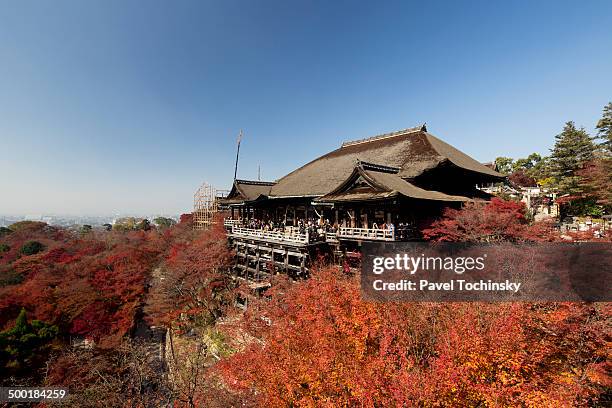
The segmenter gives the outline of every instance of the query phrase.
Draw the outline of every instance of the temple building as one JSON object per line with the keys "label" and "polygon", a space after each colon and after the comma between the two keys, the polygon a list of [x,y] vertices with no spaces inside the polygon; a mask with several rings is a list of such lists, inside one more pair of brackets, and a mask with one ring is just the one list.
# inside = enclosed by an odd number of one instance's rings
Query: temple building
{"label": "temple building", "polygon": [[[337,149],[310,162],[274,182],[235,180],[230,193],[219,203],[227,208],[231,216],[225,220],[230,239],[240,256],[240,245],[264,246],[269,249],[243,252],[243,271],[261,272],[263,262],[270,262],[288,270],[291,264],[288,252],[299,253],[297,264],[292,265],[301,272],[307,270],[308,259],[314,247],[319,252],[329,251],[341,256],[357,250],[362,242],[367,240],[390,241],[419,239],[419,223],[440,215],[445,207],[458,207],[470,200],[487,200],[490,196],[476,187],[502,181],[504,176],[430,134],[424,125],[417,127],[344,143]],[[275,250],[286,258],[277,257]]]}

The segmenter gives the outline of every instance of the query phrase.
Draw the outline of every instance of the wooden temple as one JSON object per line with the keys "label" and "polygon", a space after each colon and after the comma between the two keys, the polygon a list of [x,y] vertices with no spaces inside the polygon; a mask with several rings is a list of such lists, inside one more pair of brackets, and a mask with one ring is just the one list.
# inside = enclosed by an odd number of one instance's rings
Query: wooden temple
{"label": "wooden temple", "polygon": [[282,271],[299,276],[307,273],[309,262],[318,254],[333,254],[338,261],[358,251],[362,241],[388,241],[419,240],[419,223],[439,216],[445,207],[459,207],[465,202],[473,200],[487,200],[490,196],[479,190],[476,186],[503,180],[504,176],[430,134],[424,125],[417,127],[344,143],[339,148],[308,163],[274,182],[235,180],[229,195],[219,203],[232,215],[224,220],[230,243],[236,250],[236,269],[248,277],[257,280],[273,271]]}

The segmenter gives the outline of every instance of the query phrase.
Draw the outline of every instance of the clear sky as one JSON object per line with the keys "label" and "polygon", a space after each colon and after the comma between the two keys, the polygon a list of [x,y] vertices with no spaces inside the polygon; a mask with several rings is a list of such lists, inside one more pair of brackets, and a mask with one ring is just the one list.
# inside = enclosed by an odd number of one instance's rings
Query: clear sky
{"label": "clear sky", "polygon": [[85,214],[138,213],[178,213],[191,208],[193,192],[203,180],[225,189],[231,185],[237,132],[244,129],[239,178],[256,178],[259,163],[263,179],[275,179],[323,153],[338,147],[341,142],[427,123],[430,132],[483,162],[499,156],[523,157],[534,151],[545,154],[565,121],[572,120],[592,131],[604,105],[612,99],[612,1],[403,1],[399,2],[315,1],[81,1],[4,0],[0,2],[0,214],[31,213]]}

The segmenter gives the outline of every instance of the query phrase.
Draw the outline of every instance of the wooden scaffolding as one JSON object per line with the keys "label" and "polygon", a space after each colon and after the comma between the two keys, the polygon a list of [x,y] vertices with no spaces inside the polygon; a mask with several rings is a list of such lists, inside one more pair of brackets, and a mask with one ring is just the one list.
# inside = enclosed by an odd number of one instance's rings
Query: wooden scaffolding
{"label": "wooden scaffolding", "polygon": [[209,228],[214,223],[214,217],[218,210],[217,191],[215,188],[207,183],[203,183],[194,194],[193,224],[195,229],[200,230]]}

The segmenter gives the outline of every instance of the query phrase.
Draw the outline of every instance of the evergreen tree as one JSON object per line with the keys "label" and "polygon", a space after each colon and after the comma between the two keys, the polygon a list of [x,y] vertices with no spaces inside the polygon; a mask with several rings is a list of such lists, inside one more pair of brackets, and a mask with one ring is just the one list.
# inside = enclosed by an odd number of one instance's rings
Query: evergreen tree
{"label": "evergreen tree", "polygon": [[598,131],[598,138],[604,139],[601,146],[608,155],[612,155],[612,102],[609,102],[604,108],[602,118],[598,122],[596,128]]}
{"label": "evergreen tree", "polygon": [[37,241],[27,241],[22,247],[20,251],[23,255],[32,255],[36,254],[40,252],[45,248],[43,244]]}
{"label": "evergreen tree", "polygon": [[581,177],[578,173],[586,163],[593,159],[596,147],[588,133],[583,128],[577,129],[574,123],[570,121],[565,124],[564,129],[559,135],[555,136],[556,141],[554,146],[551,150],[550,163],[551,176],[554,178],[556,187],[561,194],[580,195],[583,191],[581,185]]}
{"label": "evergreen tree", "polygon": [[21,335],[25,334],[30,330],[30,326],[27,320],[27,316],[26,309],[22,308],[16,320],[15,325],[11,333],[17,335]]}
{"label": "evergreen tree", "polygon": [[41,365],[46,359],[51,347],[51,344],[58,334],[58,327],[36,320],[28,321],[26,311],[22,308],[16,320],[14,327],[0,332],[0,370],[9,374],[14,374],[20,371],[27,372]]}

